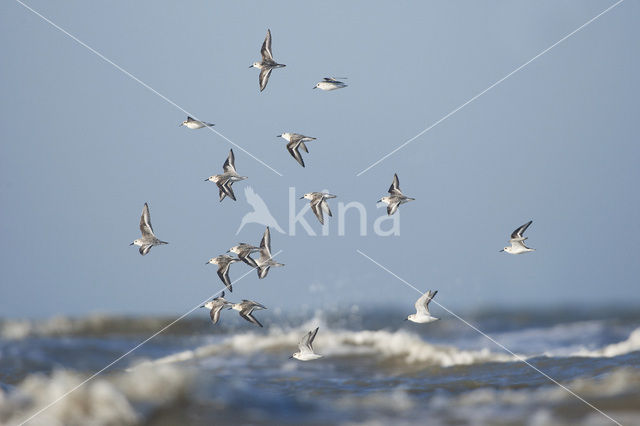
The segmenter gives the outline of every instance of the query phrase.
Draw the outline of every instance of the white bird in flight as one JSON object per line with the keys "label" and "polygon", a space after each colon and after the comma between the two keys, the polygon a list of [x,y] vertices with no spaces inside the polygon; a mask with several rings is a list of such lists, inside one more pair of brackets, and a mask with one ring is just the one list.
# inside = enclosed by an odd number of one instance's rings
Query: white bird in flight
{"label": "white bird in flight", "polygon": [[286,132],[276,136],[281,137],[288,142],[286,146],[287,150],[296,161],[303,167],[305,167],[304,161],[299,151],[300,148],[304,150],[305,152],[309,152],[305,142],[316,140],[316,138],[303,135],[295,133]]}
{"label": "white bird in flight", "polygon": [[319,327],[316,327],[316,329],[308,332],[301,340],[298,346],[299,350],[293,354],[290,358],[294,358],[303,361],[315,360],[323,356],[315,353],[312,345],[318,331]]}
{"label": "white bird in flight", "polygon": [[438,291],[434,291],[433,294],[430,290],[425,293],[415,302],[416,314],[411,314],[405,319],[417,323],[427,323],[434,322],[440,319],[432,316],[429,311],[428,306],[432,299],[434,298]]}
{"label": "white bird in flight", "polygon": [[185,126],[190,129],[199,129],[204,127],[208,127],[215,126],[213,125],[215,124],[202,121],[196,120],[189,116],[188,116],[186,120],[182,122],[179,126]]}
{"label": "white bird in flight", "polygon": [[236,262],[240,262],[240,259],[237,259],[225,254],[212,258],[205,264],[213,264],[218,265],[217,273],[222,282],[223,282],[230,292],[232,292],[232,284],[229,275],[229,269],[230,265]]}
{"label": "white bird in flight", "polygon": [[306,199],[310,200],[311,208],[321,224],[324,224],[324,220],[323,211],[327,212],[330,217],[332,214],[326,199],[336,198],[336,195],[320,192],[312,192],[303,195],[300,199]]}
{"label": "white bird in flight", "polygon": [[145,202],[143,209],[139,225],[142,236],[138,239],[134,240],[130,245],[134,245],[139,246],[139,253],[144,256],[148,253],[153,246],[169,244],[168,242],[162,241],[155,237],[150,220],[150,216],[148,204]]}
{"label": "white bird in flight", "polygon": [[260,91],[262,92],[266,87],[272,70],[276,68],[285,67],[286,65],[277,63],[273,58],[271,46],[272,41],[270,29],[268,29],[265,39],[261,48],[261,54],[262,58],[261,62],[254,62],[249,68],[253,67],[261,70],[259,76]]}
{"label": "white bird in flight", "polygon": [[277,262],[272,259],[271,250],[270,229],[267,227],[261,241],[260,248],[260,255],[256,262],[258,266],[257,273],[259,278],[262,279],[266,277],[269,271],[270,267],[280,267],[285,265]]}
{"label": "white bird in flight", "polygon": [[387,204],[387,211],[388,215],[393,215],[397,210],[400,205],[416,199],[405,196],[402,192],[399,187],[399,180],[396,172],[394,176],[392,183],[388,190],[390,195],[381,198],[378,202],[383,202],[381,203]]}
{"label": "white bird in flight", "polygon": [[529,237],[523,237],[523,234],[530,225],[531,225],[532,221],[530,221],[519,227],[512,233],[509,241],[511,245],[504,248],[499,252],[506,252],[510,254],[520,254],[528,252],[535,251],[535,249],[530,248],[525,245],[524,242]]}
{"label": "white bird in flight", "polygon": [[224,290],[219,297],[217,297],[211,301],[206,302],[201,308],[206,308],[210,310],[210,317],[213,323],[213,324],[217,324],[219,320],[221,310],[226,307],[226,308],[231,309],[232,303],[228,302],[224,297],[225,293],[224,294]]}
{"label": "white bird in flight", "polygon": [[235,166],[235,157],[232,149],[231,148],[229,154],[223,165],[223,174],[215,175],[209,177],[203,180],[216,183],[219,190],[220,202],[228,195],[232,200],[236,201],[235,195],[232,189],[232,184],[238,181],[247,179],[247,176],[240,176],[237,172]]}
{"label": "white bird in flight", "polygon": [[239,303],[233,304],[232,309],[239,311],[239,315],[244,319],[260,327],[264,326],[251,314],[255,310],[261,310],[268,309],[259,303],[249,300],[243,300]]}
{"label": "white bird in flight", "polygon": [[[325,77],[322,81],[318,82],[313,88],[314,89],[318,88],[324,91],[329,91],[347,87],[347,84],[340,81],[335,78],[329,77]],[[347,78],[342,77],[345,79]]]}

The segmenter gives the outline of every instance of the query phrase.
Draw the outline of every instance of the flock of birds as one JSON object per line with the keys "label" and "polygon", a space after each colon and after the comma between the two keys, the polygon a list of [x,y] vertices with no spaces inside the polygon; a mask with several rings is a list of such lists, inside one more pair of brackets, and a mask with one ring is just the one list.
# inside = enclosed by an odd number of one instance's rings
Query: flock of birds
{"label": "flock of birds", "polygon": [[[206,264],[218,265],[217,274],[228,290],[232,292],[232,283],[229,276],[230,265],[237,262],[243,262],[256,270],[259,279],[265,279],[271,267],[280,267],[285,265],[273,260],[271,252],[271,241],[270,230],[267,226],[259,246],[242,243],[230,248],[226,253],[234,253],[237,257],[224,254],[209,259]],[[218,323],[222,310],[236,310],[243,319],[263,328],[261,323],[253,316],[253,311],[268,309],[260,303],[250,300],[243,300],[239,303],[230,302],[224,299],[225,291],[219,296],[201,306],[209,310],[213,325]],[[221,202],[227,197],[236,200],[232,187],[233,183],[247,179],[247,177],[239,175],[236,170],[234,153],[232,149],[223,165],[223,172],[204,179],[217,185]],[[134,240],[130,245],[138,246],[141,255],[146,255],[152,247],[168,244],[155,236],[151,223],[148,204],[145,202],[140,221],[141,238]],[[286,67],[274,61],[271,48],[271,33],[268,29],[261,49],[262,61],[253,63],[250,67],[260,69],[259,80],[260,92],[265,89],[273,69]],[[309,152],[305,142],[313,141],[317,138],[295,133],[286,132],[277,136],[287,140],[286,148],[293,158],[304,168],[305,165],[299,149]],[[382,198],[377,202],[387,204],[387,215],[392,215],[398,210],[399,206],[415,199],[404,195],[400,188],[398,175],[394,174],[393,180],[388,190],[389,195]],[[429,323],[439,320],[429,313],[429,304],[439,291],[428,290],[415,303],[416,313],[407,316],[406,320],[416,323]],[[309,200],[311,208],[320,223],[324,224],[324,213],[332,216],[327,200],[337,196],[322,192],[310,192],[299,198]],[[512,244],[499,251],[516,255],[536,250],[526,246],[524,242],[527,238],[522,235],[533,221],[529,221],[512,232],[509,242]],[[313,360],[323,357],[315,353],[312,345],[319,328],[315,328],[304,335],[298,346],[299,350],[290,357],[303,361]],[[348,87],[343,82],[327,77],[313,87],[326,91]],[[189,117],[179,125],[193,130],[214,126],[214,124]],[[250,256],[255,253],[260,253],[255,259]]]}

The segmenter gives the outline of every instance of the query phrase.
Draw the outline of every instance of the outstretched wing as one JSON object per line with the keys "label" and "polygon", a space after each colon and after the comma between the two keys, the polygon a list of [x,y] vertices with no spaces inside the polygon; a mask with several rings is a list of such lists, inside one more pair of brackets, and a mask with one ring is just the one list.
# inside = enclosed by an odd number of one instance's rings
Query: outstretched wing
{"label": "outstretched wing", "polygon": [[515,230],[513,232],[511,235],[511,239],[523,239],[522,235],[531,224],[532,220],[529,221]]}
{"label": "outstretched wing", "polygon": [[236,173],[235,164],[235,159],[234,154],[232,149],[230,149],[229,155],[228,157],[223,165],[223,170],[226,174],[227,173],[231,172]]}
{"label": "outstretched wing", "polygon": [[433,298],[437,294],[437,290],[432,293],[430,290],[425,293],[416,301],[415,306],[417,313],[421,313],[426,315],[430,315],[428,308],[428,305]]}
{"label": "outstretched wing", "polygon": [[324,224],[324,220],[323,213],[322,205],[323,201],[322,198],[318,198],[317,202],[315,200],[311,202],[311,208],[321,224]]}
{"label": "outstretched wing", "polygon": [[318,326],[315,330],[310,331],[303,337],[298,346],[301,353],[313,353],[313,347],[312,345],[319,328]]}
{"label": "outstretched wing", "polygon": [[260,91],[262,91],[265,89],[272,71],[272,68],[262,68],[259,74],[259,77]]}
{"label": "outstretched wing", "polygon": [[[332,217],[332,213],[330,209],[328,204],[324,198],[323,197],[321,204],[322,209],[326,211],[330,217]],[[330,198],[334,198],[336,197],[332,197]]]}
{"label": "outstretched wing", "polygon": [[152,247],[152,245],[142,245],[144,246],[140,246],[139,251],[140,254],[144,256],[145,255],[149,252]]}
{"label": "outstretched wing", "polygon": [[271,243],[270,234],[270,230],[268,226],[267,226],[260,244],[261,252],[261,256],[265,248],[270,259]]}
{"label": "outstretched wing", "polygon": [[388,192],[392,195],[403,195],[399,187],[399,180],[396,172],[394,176],[391,186],[389,188]]}
{"label": "outstretched wing", "polygon": [[387,212],[389,216],[393,215],[397,210],[399,206],[399,202],[391,202],[387,207]]}
{"label": "outstretched wing", "polygon": [[221,265],[218,269],[217,273],[219,277],[225,285],[229,290],[231,293],[232,291],[232,286],[231,281],[229,275],[229,271],[230,263],[226,263],[228,264]]}
{"label": "outstretched wing", "polygon": [[210,317],[213,323],[213,324],[217,324],[219,320],[221,311],[224,306],[224,304],[220,304],[222,305],[216,306],[210,311]]}
{"label": "outstretched wing", "polygon": [[263,325],[250,313],[246,313],[244,309],[243,311],[240,312],[240,316],[244,319],[254,324],[260,326],[258,327],[263,327]]}
{"label": "outstretched wing", "polygon": [[286,145],[286,147],[289,152],[303,168],[305,165],[302,157],[299,151],[298,150],[300,143],[291,142]]}
{"label": "outstretched wing", "polygon": [[153,231],[152,226],[150,220],[150,215],[149,208],[147,203],[145,203],[143,209],[140,221],[140,230],[143,238],[150,237],[155,237]]}
{"label": "outstretched wing", "polygon": [[267,32],[266,36],[261,48],[261,53],[263,61],[264,62],[273,62],[272,48],[271,47],[272,39],[270,29],[268,29]]}

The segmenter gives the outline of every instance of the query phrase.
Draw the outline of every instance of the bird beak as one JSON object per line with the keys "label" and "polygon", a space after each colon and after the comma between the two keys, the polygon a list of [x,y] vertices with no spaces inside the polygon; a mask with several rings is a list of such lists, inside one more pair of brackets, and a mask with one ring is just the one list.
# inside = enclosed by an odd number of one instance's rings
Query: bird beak
{"label": "bird beak", "polygon": [[206,306],[203,305],[201,306],[200,307],[200,308],[204,308]]}
{"label": "bird beak", "polygon": [[130,246],[135,244],[133,242],[129,244]]}
{"label": "bird beak", "polygon": [[209,264],[209,262],[206,262],[205,265]]}
{"label": "bird beak", "polygon": [[499,252],[504,252],[504,249],[500,249],[502,250],[499,250]]}
{"label": "bird beak", "polygon": [[276,137],[281,137],[282,135],[281,133],[280,135],[276,135]]}
{"label": "bird beak", "polygon": [[318,86],[314,86],[313,89],[316,89],[317,87]]}
{"label": "bird beak", "polygon": [[289,359],[293,359],[293,355],[289,357]]}
{"label": "bird beak", "polygon": [[304,196],[303,196],[298,199],[304,199]]}
{"label": "bird beak", "polygon": [[382,202],[381,198],[380,200],[376,201],[376,203],[381,203]]}
{"label": "bird beak", "polygon": [[227,250],[226,253],[229,253],[230,251],[231,250]]}
{"label": "bird beak", "polygon": [[249,68],[252,68],[253,66],[254,65],[250,65]]}
{"label": "bird beak", "polygon": [[404,321],[407,321],[408,319],[409,318],[404,318]]}

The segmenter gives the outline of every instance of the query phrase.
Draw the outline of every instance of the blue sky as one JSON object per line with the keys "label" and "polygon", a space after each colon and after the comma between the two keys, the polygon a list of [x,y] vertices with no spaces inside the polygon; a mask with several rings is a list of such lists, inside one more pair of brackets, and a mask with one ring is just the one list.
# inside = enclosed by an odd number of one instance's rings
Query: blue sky
{"label": "blue sky", "polygon": [[[259,281],[253,272],[234,286],[233,299],[249,298],[281,310],[384,303],[411,308],[417,294],[355,252],[360,249],[421,289],[437,288],[440,303],[455,311],[487,306],[593,305],[623,303],[638,306],[639,248],[626,236],[638,234],[640,154],[636,133],[640,4],[626,1],[366,173],[356,174],[614,3],[598,1],[428,2],[387,6],[367,2],[331,3],[310,7],[298,2],[162,3],[28,2],[32,7],[189,112],[216,124],[215,129],[283,174],[279,176],[235,148],[237,170],[250,178],[233,186],[239,201],[218,203],[216,187],[202,179],[219,171],[231,145],[213,132],[178,128],[185,114],[13,1],[0,4],[2,141],[0,145],[1,315],[11,317],[91,313],[183,313],[222,287],[214,267],[203,263],[240,241],[258,243],[264,228],[251,223],[235,236],[241,217],[251,210],[243,194],[249,185],[265,200],[281,225],[287,224],[289,187],[298,194],[328,189],[343,202],[357,201],[367,205],[368,231],[384,210],[374,204],[386,191],[396,171],[404,192],[418,200],[400,208],[400,237],[359,236],[357,215],[347,214],[346,236],[338,236],[335,216],[327,237],[273,234],[273,251],[284,250],[277,259],[287,265]],[[138,236],[138,220],[144,202],[149,202],[157,236],[171,243],[141,257],[129,243]],[[272,30],[274,57],[288,67],[274,71],[266,91],[258,91],[258,71],[247,67],[256,60],[267,28]],[[286,130],[314,136],[304,170],[287,153],[284,140],[274,137]],[[498,253],[514,228],[531,219],[528,243],[538,251],[520,257]],[[348,88],[331,93],[311,89],[318,80],[330,75],[348,77]],[[243,264],[232,266],[232,280],[248,270]],[[320,230],[309,211],[308,223]]]}

